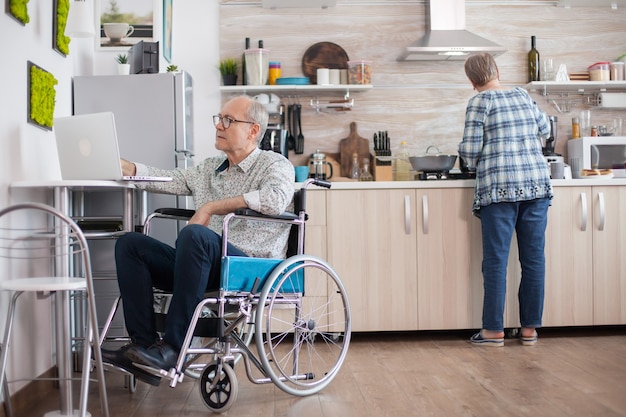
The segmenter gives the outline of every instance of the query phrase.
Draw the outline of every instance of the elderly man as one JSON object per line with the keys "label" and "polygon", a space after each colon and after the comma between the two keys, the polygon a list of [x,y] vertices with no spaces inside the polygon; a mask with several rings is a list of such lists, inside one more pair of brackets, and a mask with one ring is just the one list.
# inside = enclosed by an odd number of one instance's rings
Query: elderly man
{"label": "elderly man", "polygon": [[[250,208],[266,215],[276,215],[288,209],[293,197],[294,168],[288,160],[278,153],[259,150],[258,144],[264,134],[268,121],[268,114],[262,105],[247,96],[239,96],[228,101],[213,119],[216,128],[215,147],[226,155],[208,158],[196,166],[188,169],[164,170],[122,160],[123,175],[145,175],[172,176],[173,182],[136,184],[141,188],[154,192],[193,196],[196,210],[188,225],[182,229],[173,248],[151,237],[138,233],[128,233],[118,240],[115,250],[117,277],[123,303],[126,327],[132,342],[118,350],[103,350],[103,360],[135,374],[140,380],[157,386],[161,379],[134,366],[133,362],[167,370],[174,367],[195,307],[206,291],[218,289],[220,283],[222,228],[224,215],[241,208]],[[281,258],[285,256],[290,225],[271,223],[254,223],[236,222],[229,229],[228,255]],[[153,287],[173,292],[162,340],[156,332],[153,307]]]}

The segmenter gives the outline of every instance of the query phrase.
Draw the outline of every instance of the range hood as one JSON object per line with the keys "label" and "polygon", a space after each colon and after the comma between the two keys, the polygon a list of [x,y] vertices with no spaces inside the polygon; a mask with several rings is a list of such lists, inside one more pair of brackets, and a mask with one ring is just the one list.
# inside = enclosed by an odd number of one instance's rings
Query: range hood
{"label": "range hood", "polygon": [[471,53],[488,52],[495,56],[507,51],[504,47],[477,35],[465,30],[465,0],[431,0],[427,6],[429,18],[427,25],[427,31],[424,36],[405,48],[397,61],[430,61],[453,60],[465,60]]}

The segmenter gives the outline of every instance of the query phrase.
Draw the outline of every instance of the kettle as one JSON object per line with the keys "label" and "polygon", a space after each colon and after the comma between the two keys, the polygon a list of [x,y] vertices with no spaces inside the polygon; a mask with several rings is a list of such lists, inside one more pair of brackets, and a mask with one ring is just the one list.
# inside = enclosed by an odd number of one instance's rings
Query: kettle
{"label": "kettle", "polygon": [[333,168],[331,163],[326,160],[326,155],[318,150],[312,154],[309,160],[309,177],[317,179],[326,180],[332,178],[333,174]]}

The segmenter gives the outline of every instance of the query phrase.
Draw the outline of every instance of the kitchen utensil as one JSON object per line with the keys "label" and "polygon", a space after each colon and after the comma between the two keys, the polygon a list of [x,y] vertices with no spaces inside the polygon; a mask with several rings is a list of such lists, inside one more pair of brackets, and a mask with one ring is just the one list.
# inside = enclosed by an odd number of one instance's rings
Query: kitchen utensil
{"label": "kitchen utensil", "polygon": [[[418,172],[448,172],[454,165],[456,161],[457,155],[453,155],[441,154],[438,148],[431,145],[426,150],[425,154],[421,156],[411,156],[409,159],[414,170]],[[431,149],[435,149],[438,153],[434,155],[429,154]]]}
{"label": "kitchen utensil", "polygon": [[363,138],[358,135],[356,122],[351,122],[350,127],[350,135],[340,141],[340,153],[341,175],[343,177],[349,177],[350,173],[352,158],[353,153],[357,153],[359,162],[365,158],[370,156],[369,143],[367,139]]}
{"label": "kitchen utensil", "polygon": [[290,103],[287,107],[287,125],[288,135],[287,139],[288,149],[295,151],[296,147],[295,142],[294,132],[293,113],[293,109],[294,105]]}
{"label": "kitchen utensil", "polygon": [[296,111],[297,123],[298,135],[296,139],[296,154],[302,154],[304,150],[304,137],[302,132],[301,117],[301,106],[300,104],[296,104]]}
{"label": "kitchen utensil", "polygon": [[333,168],[331,163],[326,160],[326,155],[318,149],[315,153],[311,155],[309,162],[310,169],[309,176],[317,179],[326,180],[332,178],[333,174]]}
{"label": "kitchen utensil", "polygon": [[340,69],[348,69],[348,56],[344,49],[332,42],[319,42],[309,47],[303,56],[302,61],[302,71],[305,76],[309,78],[312,84],[317,84],[317,68]]}

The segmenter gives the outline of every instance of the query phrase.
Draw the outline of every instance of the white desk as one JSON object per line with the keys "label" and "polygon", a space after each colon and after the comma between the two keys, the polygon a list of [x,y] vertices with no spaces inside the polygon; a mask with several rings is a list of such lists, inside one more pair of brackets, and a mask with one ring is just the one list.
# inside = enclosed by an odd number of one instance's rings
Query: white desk
{"label": "white desk", "polygon": [[[130,182],[81,180],[72,180],[68,181],[57,180],[53,181],[23,181],[10,183],[10,191],[14,199],[19,200],[19,196],[13,192],[20,190],[47,189],[51,191],[51,205],[63,213],[71,217],[80,213],[74,212],[82,206],[84,196],[80,193],[74,196],[74,192],[121,189],[124,197],[123,224],[124,231],[130,231],[133,227],[133,204],[135,187]],[[73,407],[71,380],[72,373],[70,315],[70,301],[66,292],[60,292],[56,294],[55,312],[55,318],[57,361],[61,402],[60,410],[48,413],[47,416],[74,416],[76,411]],[[71,261],[69,257],[61,260],[55,267],[58,273],[67,275]],[[75,196],[79,201],[74,201]]]}

